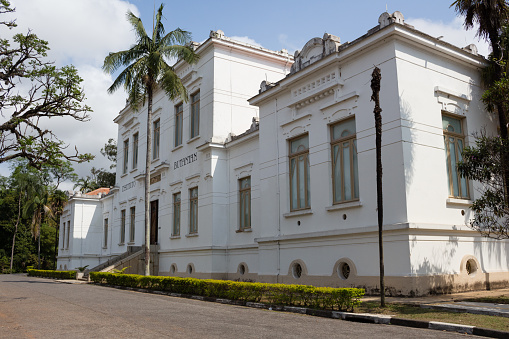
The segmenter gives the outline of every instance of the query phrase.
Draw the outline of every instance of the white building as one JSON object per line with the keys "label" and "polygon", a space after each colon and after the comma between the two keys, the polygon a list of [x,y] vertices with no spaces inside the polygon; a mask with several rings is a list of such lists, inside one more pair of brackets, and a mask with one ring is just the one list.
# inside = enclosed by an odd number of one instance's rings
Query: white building
{"label": "white building", "polygon": [[[378,25],[353,42],[341,44],[339,38],[328,34],[311,40],[291,58],[285,51],[275,52],[229,40],[221,31],[211,32],[211,37],[196,49],[201,58],[197,65],[175,65],[190,94],[189,103],[171,102],[161,91],[154,100],[154,144],[151,191],[154,274],[337,286],[361,286],[374,293],[379,287],[374,122],[370,83],[374,64],[382,70],[380,100],[383,111],[382,159],[384,170],[384,237],[386,285],[391,293],[411,295],[506,286],[509,280],[508,242],[487,239],[465,226],[470,216],[470,202],[477,197],[476,183],[457,178],[454,159],[460,148],[474,142],[471,133],[482,127],[494,133],[497,125],[481,106],[480,70],[485,64],[473,45],[461,49],[422,33],[405,24],[402,13],[381,14]],[[62,236],[58,262],[61,267],[95,266],[126,252],[129,246],[141,246],[144,241],[143,190],[146,111],[135,112],[126,107],[114,121],[119,125],[118,143],[117,186],[105,197],[76,196],[71,199],[61,224],[73,241],[69,242]],[[134,272],[139,257],[132,255],[128,262]]]}

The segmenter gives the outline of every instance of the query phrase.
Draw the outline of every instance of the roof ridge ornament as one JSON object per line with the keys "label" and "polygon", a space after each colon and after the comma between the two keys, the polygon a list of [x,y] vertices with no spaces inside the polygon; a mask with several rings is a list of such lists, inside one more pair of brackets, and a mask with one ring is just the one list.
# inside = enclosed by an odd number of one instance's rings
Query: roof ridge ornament
{"label": "roof ridge ornament", "polygon": [[379,24],[379,28],[381,29],[393,23],[397,23],[402,25],[406,24],[404,22],[404,18],[403,14],[399,11],[395,11],[394,13],[390,14],[387,12],[383,12],[380,16],[378,20]]}

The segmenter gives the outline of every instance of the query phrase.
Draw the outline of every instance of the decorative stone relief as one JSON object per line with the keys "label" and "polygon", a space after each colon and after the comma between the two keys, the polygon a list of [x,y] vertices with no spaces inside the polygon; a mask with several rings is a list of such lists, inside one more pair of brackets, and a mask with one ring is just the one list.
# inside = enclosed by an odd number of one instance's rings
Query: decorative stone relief
{"label": "decorative stone relief", "polygon": [[442,87],[436,86],[435,89],[435,95],[437,98],[438,103],[442,104],[442,111],[444,111],[460,115],[464,115],[468,112],[469,104],[471,100],[471,97]]}
{"label": "decorative stone relief", "polygon": [[295,61],[291,68],[290,73],[291,74],[295,73],[319,60],[328,55],[337,52],[339,48],[340,44],[340,38],[331,34],[325,33],[323,38],[313,38],[307,42],[304,46],[301,51],[297,50],[294,55]]}

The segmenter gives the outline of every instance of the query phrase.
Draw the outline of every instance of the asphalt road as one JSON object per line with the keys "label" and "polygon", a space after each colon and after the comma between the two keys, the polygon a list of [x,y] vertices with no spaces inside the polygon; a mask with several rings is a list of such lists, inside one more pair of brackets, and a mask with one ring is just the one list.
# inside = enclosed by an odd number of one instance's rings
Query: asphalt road
{"label": "asphalt road", "polygon": [[433,330],[408,328],[390,325],[367,324],[288,313],[257,309],[121,290],[86,284],[62,284],[49,279],[35,278],[18,275],[0,275],[0,338],[200,338],[411,338],[463,338],[471,336]]}

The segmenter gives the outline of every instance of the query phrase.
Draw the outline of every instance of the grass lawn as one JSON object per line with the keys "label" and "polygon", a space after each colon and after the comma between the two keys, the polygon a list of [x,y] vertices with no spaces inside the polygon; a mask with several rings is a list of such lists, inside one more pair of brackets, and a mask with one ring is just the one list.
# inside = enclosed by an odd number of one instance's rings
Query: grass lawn
{"label": "grass lawn", "polygon": [[[504,331],[509,331],[509,318],[465,313],[449,312],[440,310],[428,309],[422,308],[418,306],[399,304],[387,304],[387,308],[379,308],[379,302],[362,302],[362,304],[355,307],[355,313],[369,313],[390,315],[401,318],[428,321],[435,321],[475,326]],[[472,299],[468,301],[485,302],[494,302],[492,297],[489,301],[482,301],[478,299]],[[509,299],[505,296],[506,304]],[[486,300],[490,298],[482,298]],[[497,303],[501,303],[499,300]]]}

